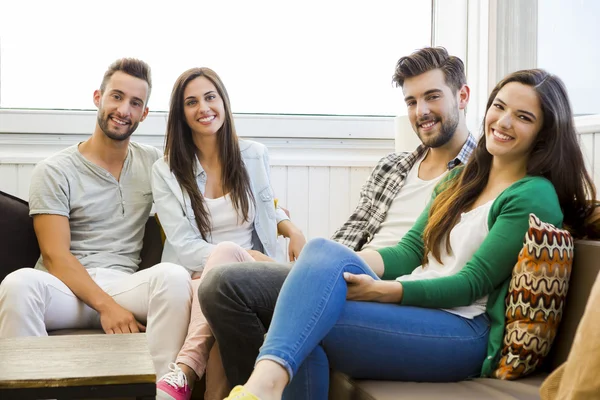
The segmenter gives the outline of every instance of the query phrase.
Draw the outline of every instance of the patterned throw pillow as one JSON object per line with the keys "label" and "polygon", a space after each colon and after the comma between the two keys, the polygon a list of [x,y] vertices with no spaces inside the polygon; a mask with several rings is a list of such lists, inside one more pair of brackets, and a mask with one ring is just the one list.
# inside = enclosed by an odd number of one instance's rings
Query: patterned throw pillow
{"label": "patterned throw pillow", "polygon": [[529,229],[525,236],[525,242],[513,271],[506,300],[506,326],[500,362],[492,375],[500,379],[515,379],[526,376],[536,369],[547,355],[557,332],[561,319],[568,288],[568,284],[572,266],[574,245],[573,239],[569,232],[540,221],[534,214],[530,214]]}

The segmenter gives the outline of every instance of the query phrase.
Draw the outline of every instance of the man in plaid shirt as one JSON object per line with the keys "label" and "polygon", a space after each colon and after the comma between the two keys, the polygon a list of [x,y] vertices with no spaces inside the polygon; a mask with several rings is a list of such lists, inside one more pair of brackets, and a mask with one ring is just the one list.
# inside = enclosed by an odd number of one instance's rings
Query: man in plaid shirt
{"label": "man in plaid shirt", "polygon": [[[410,122],[422,143],[413,153],[393,153],[381,159],[362,189],[359,204],[346,223],[331,238],[357,251],[370,250],[395,245],[412,226],[430,199],[434,187],[447,172],[456,166],[466,163],[477,143],[466,127],[465,112],[469,99],[470,90],[467,86],[463,63],[458,57],[450,56],[444,48],[424,48],[398,61],[393,81],[402,88]],[[271,320],[277,297],[290,268],[288,264],[255,262],[225,265],[209,272],[200,287],[199,296],[203,312],[210,324],[219,347],[226,375],[231,386],[245,383],[253,370],[255,359]],[[291,383],[304,381],[297,375]],[[211,366],[215,362],[209,362],[209,375]]]}

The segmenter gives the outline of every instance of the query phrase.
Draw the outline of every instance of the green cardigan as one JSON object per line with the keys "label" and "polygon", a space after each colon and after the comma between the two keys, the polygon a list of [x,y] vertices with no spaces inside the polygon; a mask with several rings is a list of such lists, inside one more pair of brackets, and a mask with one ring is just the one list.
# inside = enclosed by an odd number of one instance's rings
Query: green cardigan
{"label": "green cardigan", "polygon": [[[491,324],[486,358],[482,367],[481,376],[486,377],[491,375],[500,358],[505,326],[505,300],[512,271],[516,262],[529,226],[529,214],[533,213],[544,222],[550,223],[558,227],[562,226],[563,216],[556,192],[551,182],[542,177],[527,176],[511,185],[500,194],[493,203],[488,216],[489,233],[471,259],[458,274],[450,276],[424,280],[402,282],[403,290],[403,298],[401,304],[431,308],[450,308],[470,305],[479,298],[488,295],[487,311]],[[430,205],[428,205],[411,229],[396,246],[384,248],[379,250],[384,262],[384,280],[391,280],[410,273],[421,264],[424,257],[423,231],[427,223]]]}

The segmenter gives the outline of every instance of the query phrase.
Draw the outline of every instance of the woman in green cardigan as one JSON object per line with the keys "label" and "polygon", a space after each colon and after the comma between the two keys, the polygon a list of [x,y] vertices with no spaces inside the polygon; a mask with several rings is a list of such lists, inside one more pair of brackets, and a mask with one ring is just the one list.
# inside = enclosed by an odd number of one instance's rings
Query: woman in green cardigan
{"label": "woman in green cardigan", "polygon": [[[266,340],[260,351],[254,371],[246,385],[234,388],[229,399],[327,398],[330,365],[354,378],[441,382],[489,375],[499,358],[504,326],[504,301],[511,272],[520,251],[531,213],[556,226],[565,225],[575,233],[582,230],[585,218],[592,212],[586,200],[595,198],[595,189],[586,169],[575,131],[572,112],[565,88],[560,79],[540,69],[514,72],[497,84],[488,100],[481,139],[467,166],[453,172],[434,190],[434,199],[398,245],[377,251],[356,253],[333,241],[317,238],[306,245],[281,290]],[[299,376],[311,378],[286,387],[301,367],[310,369]]]}

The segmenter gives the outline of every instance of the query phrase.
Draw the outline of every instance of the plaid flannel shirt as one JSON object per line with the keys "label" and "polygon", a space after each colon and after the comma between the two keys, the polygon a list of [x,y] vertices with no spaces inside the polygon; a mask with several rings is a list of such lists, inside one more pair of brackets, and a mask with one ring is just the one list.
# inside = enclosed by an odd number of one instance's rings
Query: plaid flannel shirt
{"label": "plaid flannel shirt", "polygon": [[[382,223],[393,200],[397,195],[404,184],[409,171],[428,149],[425,145],[421,145],[413,152],[393,153],[381,159],[362,188],[360,194],[359,204],[346,222],[333,234],[332,239],[358,252],[365,244],[370,242]],[[458,165],[465,164],[478,143],[470,133],[467,139],[456,158],[448,163],[449,171]]]}

